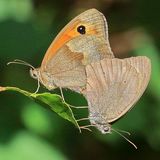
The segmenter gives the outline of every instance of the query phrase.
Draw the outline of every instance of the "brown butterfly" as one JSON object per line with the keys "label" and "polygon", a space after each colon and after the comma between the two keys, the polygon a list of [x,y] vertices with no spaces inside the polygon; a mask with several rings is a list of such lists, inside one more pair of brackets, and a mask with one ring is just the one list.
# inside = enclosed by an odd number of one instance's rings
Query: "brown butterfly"
{"label": "brown butterfly", "polygon": [[78,91],[83,87],[85,87],[87,81],[85,67],[86,65],[99,60],[106,58],[113,58],[114,56],[110,48],[108,37],[108,28],[106,20],[102,13],[95,9],[91,9],[82,13],[71,21],[71,22],[64,27],[54,40],[48,49],[46,53],[42,62],[41,67],[35,69],[31,69],[30,73],[32,77],[38,79],[47,89],[51,90],[57,87],[61,88],[66,87]]}
{"label": "brown butterfly", "polygon": [[[104,134],[106,133],[110,133],[112,129],[110,124],[121,117],[131,109],[141,96],[145,90],[149,81],[151,72],[151,63],[149,59],[143,56],[120,59],[114,58],[108,39],[108,28],[106,20],[102,13],[101,13],[95,9],[91,9],[84,12],[75,18],[67,25],[64,28],[57,36],[50,46],[46,53],[42,62],[41,67],[35,69],[31,66],[32,68],[30,72],[32,77],[41,82],[47,89],[51,90],[57,88],[69,88],[79,92],[82,92],[88,101],[89,115],[91,126],[94,126]],[[124,137],[128,141],[134,145],[134,144]]]}
{"label": "brown butterfly", "polygon": [[[89,115],[89,119],[92,127],[93,125],[104,134],[111,133],[111,130],[115,130],[111,128],[110,122],[112,123],[123,116],[125,114],[132,108],[142,95],[146,88],[150,79],[151,69],[151,63],[148,57],[142,56],[137,56],[139,57],[134,57],[122,59],[112,58],[114,59],[108,59],[106,58],[102,60],[96,62],[90,63],[92,64],[86,66],[87,82],[86,91],[85,89],[84,94],[88,101]],[[135,145],[122,135],[124,138],[135,146]]]}

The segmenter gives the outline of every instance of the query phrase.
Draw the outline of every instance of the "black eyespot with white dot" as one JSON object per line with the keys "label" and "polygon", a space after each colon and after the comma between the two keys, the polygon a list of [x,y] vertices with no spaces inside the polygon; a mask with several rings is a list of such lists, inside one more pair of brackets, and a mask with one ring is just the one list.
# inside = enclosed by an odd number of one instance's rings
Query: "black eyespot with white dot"
{"label": "black eyespot with white dot", "polygon": [[86,27],[83,25],[81,25],[77,27],[77,31],[81,34],[85,34],[86,32]]}

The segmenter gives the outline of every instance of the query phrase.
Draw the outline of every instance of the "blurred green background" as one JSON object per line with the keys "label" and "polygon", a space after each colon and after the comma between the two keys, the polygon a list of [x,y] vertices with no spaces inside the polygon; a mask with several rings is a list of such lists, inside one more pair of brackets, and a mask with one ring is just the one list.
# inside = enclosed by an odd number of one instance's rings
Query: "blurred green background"
{"label": "blurred green background", "polygon": [[[145,93],[133,109],[125,116],[114,124],[113,127],[128,131],[132,134],[129,138],[137,145],[138,150],[136,150],[120,136],[115,133],[108,135],[103,135],[96,130],[92,133],[85,131],[81,134],[78,131],[72,124],[59,117],[52,112],[43,108],[29,99],[21,95],[10,92],[6,92],[0,93],[0,160],[68,160],[81,160],[90,159],[94,160],[117,159],[145,159],[147,160],[160,158],[160,29],[160,13],[159,11],[160,1],[156,0],[148,2],[145,0],[0,0],[0,86],[16,86],[26,90],[34,92],[38,83],[29,76],[29,68],[23,66],[15,65],[6,66],[6,63],[15,59],[19,59],[24,60],[36,67],[40,66],[44,54],[53,39],[66,23],[78,14],[90,8],[96,8],[105,14],[107,18],[109,27],[109,37],[112,48],[116,56],[121,58],[140,55],[145,55],[151,58],[152,62],[152,74],[150,83]],[[84,98],[70,91],[65,91],[65,98],[68,103],[79,105],[86,104]],[[82,111],[78,110],[74,115],[84,117],[87,115],[87,111]],[[42,87],[40,91],[46,91]]]}

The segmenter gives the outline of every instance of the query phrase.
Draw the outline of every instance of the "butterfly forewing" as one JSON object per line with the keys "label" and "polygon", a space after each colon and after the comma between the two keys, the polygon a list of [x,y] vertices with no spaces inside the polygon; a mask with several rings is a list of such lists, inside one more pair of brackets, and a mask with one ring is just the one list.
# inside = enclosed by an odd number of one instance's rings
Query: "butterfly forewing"
{"label": "butterfly forewing", "polygon": [[[86,87],[86,80],[85,65],[89,64],[93,62],[98,61],[105,58],[115,58],[111,50],[110,45],[108,39],[108,28],[106,20],[102,13],[95,9],[91,9],[84,12],[78,16],[73,19],[69,24],[65,26],[52,43],[46,53],[41,65],[40,70],[40,78],[39,78],[44,86],[49,89],[53,89],[57,87],[64,87],[68,88],[72,87],[72,89],[79,87]],[[78,30],[78,27],[83,27],[84,31],[82,35]]]}
{"label": "butterfly forewing", "polygon": [[90,114],[94,115],[99,114],[103,120],[109,123],[114,121],[123,116],[126,112],[132,108],[132,107],[138,100],[143,93],[149,81],[151,69],[151,65],[149,59],[145,57],[136,57],[134,58],[127,58],[122,60],[120,59],[104,59],[98,62],[93,63],[86,67],[87,77],[87,83],[86,96],[88,100]]}
{"label": "butterfly forewing", "polygon": [[78,31],[77,33],[77,28],[80,26],[84,26],[85,28],[86,35],[94,35],[100,38],[101,38],[105,39],[107,43],[108,49],[112,52],[110,48],[109,42],[108,39],[108,29],[107,22],[105,18],[102,13],[95,9],[90,9],[82,13],[76,17],[65,26],[53,41],[48,49],[42,62],[42,65],[40,66],[44,66],[47,62],[48,64],[48,60],[52,58],[63,45],[72,39],[81,35]]}
{"label": "butterfly forewing", "polygon": [[[53,59],[51,59],[43,70],[41,70],[41,76],[43,79],[44,84],[47,88],[48,84],[54,85],[52,86],[54,87],[50,87],[52,90],[52,88],[61,87],[81,86],[83,86],[86,82],[85,68],[84,67],[81,62],[81,61],[83,58],[83,54],[81,53],[70,52],[68,46],[63,46],[55,56]],[[55,84],[57,86],[54,86]]]}
{"label": "butterfly forewing", "polygon": [[[52,89],[56,86],[61,87],[65,87],[69,88],[72,87],[72,89],[79,87],[84,87],[86,84],[86,78],[85,65],[89,64],[93,62],[98,61],[105,58],[113,58],[114,56],[112,53],[107,50],[106,41],[103,39],[97,38],[96,36],[90,35],[83,35],[85,36],[80,36],[73,39],[68,42],[62,47],[57,51],[56,55],[49,60],[45,66],[41,67],[40,72],[41,70],[41,76],[43,80],[45,86],[48,86],[49,83]],[[51,85],[55,85],[53,87]]]}

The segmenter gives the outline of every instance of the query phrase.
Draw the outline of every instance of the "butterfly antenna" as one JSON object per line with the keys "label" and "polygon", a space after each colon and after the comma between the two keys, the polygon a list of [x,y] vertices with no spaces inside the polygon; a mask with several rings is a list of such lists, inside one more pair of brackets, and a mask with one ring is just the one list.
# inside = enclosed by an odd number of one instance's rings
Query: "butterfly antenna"
{"label": "butterfly antenna", "polygon": [[[7,65],[14,64],[18,64],[28,66],[32,68],[34,71],[35,69],[35,67],[34,67],[30,64],[22,60],[16,59],[15,60],[7,63]],[[33,93],[37,93],[39,91],[40,85],[40,80],[38,75],[37,77],[37,81],[38,85],[37,83],[37,88],[35,92]]]}
{"label": "butterfly antenna", "polygon": [[33,69],[35,69],[32,65],[22,60],[16,59],[15,60],[7,63],[7,65],[14,64],[18,64],[28,66],[32,68]]}
{"label": "butterfly antenna", "polygon": [[[131,144],[136,150],[137,148],[137,146],[135,144],[122,134],[120,133],[121,132],[129,134],[127,133],[129,133],[130,136],[130,133],[128,132],[120,130],[118,131],[112,128],[112,130],[118,134]],[[119,132],[119,131],[120,131],[120,132]]]}
{"label": "butterfly antenna", "polygon": [[131,135],[130,132],[119,129],[116,128],[116,131],[127,134],[130,136]]}

